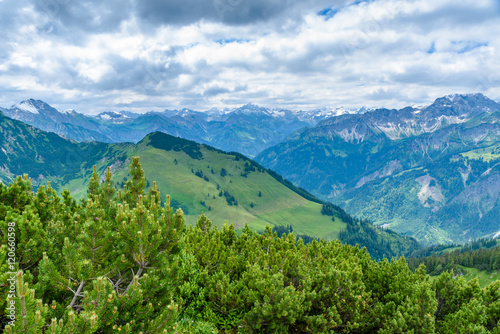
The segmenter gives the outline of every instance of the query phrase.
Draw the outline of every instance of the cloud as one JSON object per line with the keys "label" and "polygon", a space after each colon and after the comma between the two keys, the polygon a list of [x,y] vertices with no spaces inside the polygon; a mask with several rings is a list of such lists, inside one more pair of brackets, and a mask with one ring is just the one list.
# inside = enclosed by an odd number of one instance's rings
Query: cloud
{"label": "cloud", "polygon": [[222,23],[230,25],[243,25],[266,22],[270,21],[277,18],[281,21],[285,19],[293,19],[300,18],[300,13],[307,9],[320,9],[328,4],[344,2],[337,0],[332,1],[318,0],[311,0],[303,2],[288,0],[254,0],[250,1],[240,0],[212,0],[208,1],[202,0],[151,0],[147,1],[137,1],[137,15],[146,22],[156,25],[160,24],[175,25],[182,25],[191,24],[200,21],[205,21]]}
{"label": "cloud", "polygon": [[61,25],[67,28],[75,30],[83,30],[88,33],[94,32],[97,33],[117,30],[122,22],[128,18],[132,12],[133,5],[132,1],[127,0],[85,1],[57,0],[33,0],[32,4],[37,12],[51,21],[52,25]]}
{"label": "cloud", "polygon": [[441,94],[480,91],[495,99],[500,99],[498,84],[500,80],[500,20],[498,4],[495,0],[466,0],[459,2],[448,0],[375,0],[369,1],[213,0],[209,1],[179,0],[74,1],[64,0],[39,0],[25,1],[4,0],[0,2],[0,26],[3,30],[0,41],[4,47],[0,49],[0,106],[8,106],[30,97],[39,98],[62,108],[72,108],[82,112],[94,112],[116,108],[143,111],[166,108],[183,108],[208,109],[214,106],[236,106],[252,102],[267,106],[306,109],[326,106],[369,107],[399,107],[409,104],[428,103]]}

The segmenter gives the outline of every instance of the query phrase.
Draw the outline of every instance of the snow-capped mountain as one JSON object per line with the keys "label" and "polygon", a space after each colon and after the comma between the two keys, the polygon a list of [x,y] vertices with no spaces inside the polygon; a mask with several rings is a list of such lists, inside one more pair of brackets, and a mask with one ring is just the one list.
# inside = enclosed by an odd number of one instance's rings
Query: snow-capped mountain
{"label": "snow-capped mountain", "polygon": [[133,113],[128,111],[109,111],[105,112],[102,112],[94,117],[103,121],[108,122],[115,124],[121,124],[133,121],[133,119],[134,119],[140,116],[140,114]]}
{"label": "snow-capped mountain", "polygon": [[294,111],[286,109],[267,108],[250,103],[237,108],[214,108],[204,111],[198,111],[186,108],[180,109],[166,109],[161,112],[153,111],[142,114],[133,113],[128,111],[106,111],[94,116],[88,116],[72,110],[59,111],[44,102],[39,100],[30,99],[13,106],[9,109],[2,109],[7,116],[24,122],[44,130],[55,132],[65,137],[79,141],[125,142],[127,141],[136,142],[140,140],[146,135],[154,131],[160,131],[202,143],[210,144],[218,148],[228,151],[236,151],[250,156],[254,156],[264,149],[278,143],[295,130],[312,125],[329,117],[350,112],[342,108],[306,111]]}
{"label": "snow-capped mountain", "polygon": [[15,105],[12,107],[10,108],[15,108],[21,111],[26,111],[33,114],[39,114],[38,108],[35,106],[37,103],[36,101],[32,100],[28,100],[26,101],[22,101],[19,105]]}
{"label": "snow-capped mountain", "polygon": [[101,128],[99,123],[94,118],[77,112],[71,109],[60,112],[48,104],[40,100],[28,99],[17,104],[8,109],[2,108],[2,112],[7,116],[46,131],[54,132],[69,139],[73,139],[79,141],[108,141],[105,134],[101,133]]}
{"label": "snow-capped mountain", "polygon": [[373,138],[380,138],[380,133],[392,140],[400,139],[426,133],[431,133],[449,125],[464,123],[477,116],[500,108],[499,104],[481,94],[474,94],[460,95],[456,94],[442,97],[435,100],[433,104],[425,107],[406,107],[400,110],[392,109],[378,109],[367,112],[360,110],[356,113],[340,115],[318,122],[313,131],[326,131],[331,136],[338,136],[351,143],[356,143]]}
{"label": "snow-capped mountain", "polygon": [[366,109],[358,109],[360,110],[352,109],[347,109],[343,107],[330,108],[315,109],[308,111],[304,111],[298,112],[299,119],[303,120],[313,125],[314,125],[323,120],[329,118],[347,114],[356,114],[362,111],[366,112]]}
{"label": "snow-capped mountain", "polygon": [[107,111],[92,117],[70,110],[60,112],[43,101],[30,99],[13,106],[9,109],[2,109],[6,115],[44,130],[55,132],[65,137],[79,141],[126,142],[137,142],[150,132],[159,131],[214,146],[227,151],[237,151],[251,157],[282,141],[296,130],[317,125],[329,126],[335,133],[349,141],[357,141],[366,139],[375,132],[384,134],[392,140],[421,133],[434,131],[448,124],[455,124],[463,122],[474,116],[476,109],[494,108],[493,102],[481,95],[455,95],[441,97],[428,107],[409,107],[399,110],[379,109],[375,110],[364,108],[357,110],[340,107],[309,110],[292,110],[280,108],[267,108],[250,103],[237,108],[214,108],[204,111],[198,111],[190,109],[166,109],[160,112],[155,111],[139,114],[127,111]]}
{"label": "snow-capped mountain", "polygon": [[51,121],[59,123],[70,122],[75,116],[79,115],[84,116],[71,109],[60,112],[48,104],[40,100],[29,99],[12,106],[10,109],[5,109],[7,116],[23,121],[28,122],[28,120],[36,120]]}

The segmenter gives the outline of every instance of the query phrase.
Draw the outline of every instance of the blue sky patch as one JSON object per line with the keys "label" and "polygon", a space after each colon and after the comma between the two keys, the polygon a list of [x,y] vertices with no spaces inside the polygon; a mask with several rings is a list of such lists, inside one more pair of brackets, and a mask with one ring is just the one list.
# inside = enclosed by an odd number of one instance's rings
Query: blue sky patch
{"label": "blue sky patch", "polygon": [[214,41],[217,43],[223,45],[233,43],[239,43],[248,42],[247,40],[236,38],[224,38],[226,39],[221,39]]}
{"label": "blue sky patch", "polygon": [[480,43],[482,42],[472,41],[452,41],[452,44],[461,46],[461,47],[457,52],[457,53],[462,54],[470,51],[480,47],[487,46],[490,44],[486,42]]}
{"label": "blue sky patch", "polygon": [[433,42],[427,52],[428,54],[432,54],[435,53],[436,49],[435,44],[435,42]]}
{"label": "blue sky patch", "polygon": [[333,17],[337,14],[339,10],[337,9],[330,8],[326,8],[316,13],[320,16],[324,16],[326,20],[327,20]]}

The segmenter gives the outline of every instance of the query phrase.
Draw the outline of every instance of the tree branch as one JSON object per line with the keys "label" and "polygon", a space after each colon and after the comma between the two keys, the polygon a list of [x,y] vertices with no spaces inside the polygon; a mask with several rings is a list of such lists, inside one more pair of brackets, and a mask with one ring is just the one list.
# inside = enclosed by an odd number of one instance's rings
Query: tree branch
{"label": "tree branch", "polygon": [[82,290],[85,282],[82,280],[69,306],[69,307],[73,308],[75,303],[76,303],[78,297],[79,297]]}

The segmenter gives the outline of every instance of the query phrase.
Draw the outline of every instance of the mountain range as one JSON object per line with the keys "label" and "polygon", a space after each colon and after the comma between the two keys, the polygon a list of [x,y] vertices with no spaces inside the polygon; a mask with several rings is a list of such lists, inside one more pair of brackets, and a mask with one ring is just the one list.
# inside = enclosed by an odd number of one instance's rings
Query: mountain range
{"label": "mountain range", "polygon": [[255,158],[258,162],[276,171],[320,198],[338,203],[347,211],[404,234],[412,235],[425,244],[444,242],[463,242],[480,237],[495,236],[500,229],[500,111],[500,105],[481,94],[451,95],[436,99],[432,105],[420,108],[409,107],[398,110],[378,109],[364,114],[342,115],[322,121],[315,126],[296,131],[280,144],[265,150]]}
{"label": "mountain range", "polygon": [[[372,221],[376,224],[416,238],[424,244],[452,242],[464,242],[480,237],[499,236],[500,196],[500,165],[499,104],[481,94],[455,94],[438,98],[428,106],[397,109],[364,109],[350,111],[340,108],[301,112],[282,109],[269,109],[250,104],[234,109],[212,109],[202,112],[185,109],[139,114],[126,111],[106,112],[92,117],[69,110],[61,112],[41,101],[30,99],[8,109],[1,109],[5,115],[78,141],[121,142],[140,143],[147,134],[157,131],[188,139],[227,151],[239,152],[255,159],[266,168],[270,168],[323,201],[332,201],[354,215]],[[97,149],[101,144],[82,143],[79,149]]]}
{"label": "mountain range", "polygon": [[235,151],[252,157],[269,147],[277,144],[294,131],[304,127],[313,125],[331,116],[358,111],[350,111],[343,108],[314,110],[305,112],[282,109],[269,109],[252,104],[248,104],[236,109],[228,110],[213,109],[203,112],[186,109],[178,110],[171,110],[167,109],[161,112],[150,112],[143,114],[139,114],[126,111],[111,111],[101,113],[93,117],[70,110],[60,112],[46,103],[39,100],[29,99],[9,108],[0,108],[3,113],[7,116],[46,131],[53,132],[77,141],[98,141],[107,143],[130,142],[136,143],[150,133],[157,131],[177,136],[216,147],[225,151]]}
{"label": "mountain range", "polygon": [[238,229],[248,225],[252,230],[263,231],[267,224],[281,232],[291,229],[306,240],[314,238],[331,239],[340,239],[351,244],[366,246],[374,258],[397,256],[419,249],[419,245],[414,239],[402,237],[393,232],[379,229],[353,218],[340,208],[323,202],[252,160],[239,153],[227,153],[206,145],[158,132],[151,133],[137,143],[121,143],[113,144],[94,142],[77,142],[65,139],[56,134],[43,131],[7,117],[0,112],[0,187],[13,181],[17,175],[29,175],[35,188],[49,185],[61,194],[67,188],[75,198],[86,197],[88,184],[93,172],[94,164],[102,180],[107,167],[113,174],[114,184],[120,189],[128,178],[128,166],[133,156],[139,156],[149,189],[154,186],[153,181],[161,193],[161,199],[165,203],[167,194],[172,196],[171,205],[183,209],[188,224],[194,224],[203,212],[220,228],[228,221]]}

